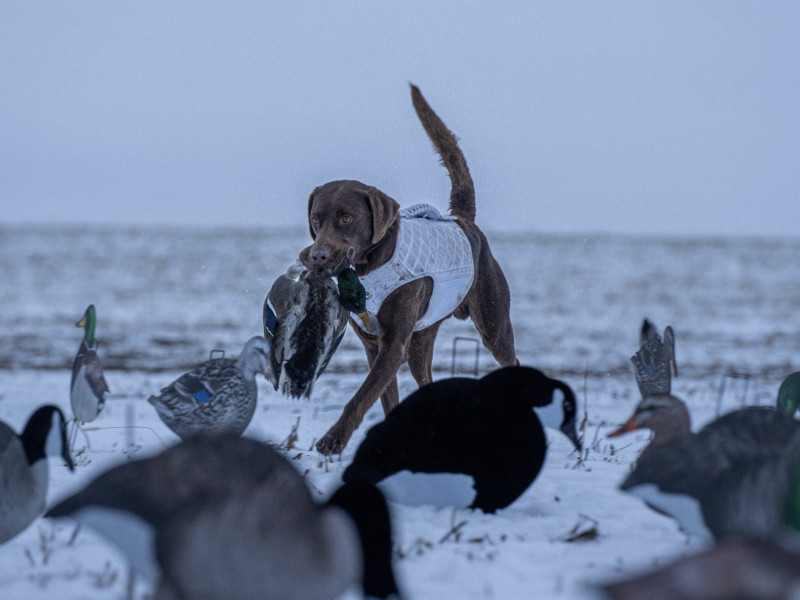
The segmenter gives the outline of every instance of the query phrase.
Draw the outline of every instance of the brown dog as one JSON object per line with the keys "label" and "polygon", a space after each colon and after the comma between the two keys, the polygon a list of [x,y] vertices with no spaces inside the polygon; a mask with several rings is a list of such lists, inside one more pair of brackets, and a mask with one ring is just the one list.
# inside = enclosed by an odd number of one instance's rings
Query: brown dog
{"label": "brown dog", "polygon": [[[365,347],[370,371],[364,382],[345,407],[338,421],[317,444],[318,451],[324,454],[340,453],[372,404],[380,397],[386,415],[399,403],[396,374],[402,363],[407,362],[411,373],[419,386],[432,382],[432,360],[435,337],[442,319],[419,331],[414,327],[427,310],[434,283],[429,276],[402,285],[384,299],[376,315],[377,327],[371,334],[362,330],[351,317],[351,324]],[[509,312],[510,294],[504,274],[492,254],[485,236],[475,224],[475,204],[473,183],[463,155],[454,136],[428,105],[417,88],[411,85],[412,100],[418,116],[449,174],[452,184],[449,209],[469,241],[474,265],[474,279],[465,297],[451,314],[460,319],[471,318],[487,347],[502,367],[517,364]],[[392,260],[401,226],[398,203],[377,189],[355,181],[333,181],[315,189],[308,201],[309,228],[314,243],[300,253],[300,259],[308,269],[328,268],[341,262],[350,247],[354,248],[353,264],[358,276],[363,277]]]}

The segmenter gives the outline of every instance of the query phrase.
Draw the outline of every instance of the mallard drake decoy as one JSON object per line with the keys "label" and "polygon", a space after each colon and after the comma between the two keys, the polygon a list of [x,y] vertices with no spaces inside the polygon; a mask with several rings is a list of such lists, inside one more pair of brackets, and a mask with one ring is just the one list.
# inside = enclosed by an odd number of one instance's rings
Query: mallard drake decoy
{"label": "mallard drake decoy", "polygon": [[454,378],[437,381],[419,388],[388,414],[385,420],[370,429],[343,476],[345,482],[364,480],[379,485],[389,499],[402,503],[479,508],[486,512],[494,512],[511,504],[529,487],[540,471],[548,447],[543,426],[562,431],[579,450],[581,445],[576,432],[576,404],[574,394],[568,385],[529,367],[513,366],[497,370],[480,379]]}
{"label": "mallard drake decoy", "polygon": [[795,598],[800,585],[800,553],[771,540],[737,539],[721,543],[699,553],[678,560],[655,571],[603,586],[605,597],[611,600],[735,600],[788,600]]}
{"label": "mallard drake decoy", "polygon": [[777,399],[777,407],[780,411],[793,416],[800,407],[800,372],[795,372],[786,377],[779,388]]}
{"label": "mallard drake decoy", "polygon": [[655,395],[669,395],[671,391],[671,381],[670,364],[675,377],[678,373],[675,358],[675,350],[674,333],[670,326],[665,327],[663,343],[655,328],[655,327],[648,319],[644,319],[640,333],[640,349],[630,358],[635,368],[636,380],[643,398]]}
{"label": "mallard drake decoy", "polygon": [[23,530],[44,511],[49,477],[47,456],[62,456],[70,470],[75,470],[67,441],[66,421],[60,409],[49,404],[36,410],[29,419],[22,433],[18,435],[7,425],[0,421],[0,544],[5,543]]}
{"label": "mallard drake decoy", "polygon": [[309,398],[316,380],[323,372],[345,334],[348,318],[348,310],[340,303],[337,287],[332,277],[349,269],[346,260],[338,269],[306,270],[298,260],[287,272],[275,281],[265,301],[263,310],[265,337],[272,341],[274,370],[278,377],[275,389],[296,398]]}
{"label": "mallard drake decoy", "polygon": [[51,518],[68,516],[95,529],[126,552],[136,573],[157,586],[156,597],[211,600],[255,598],[266,600],[334,600],[349,586],[362,584],[365,596],[385,599],[398,593],[391,563],[391,526],[388,508],[378,489],[363,483],[342,486],[323,507],[313,503],[303,477],[271,447],[254,440],[226,435],[218,437],[197,437],[171,448],[156,457],[126,463],[99,476],[83,490],[59,503],[45,515]]}
{"label": "mallard drake decoy", "polygon": [[673,517],[690,533],[719,540],[739,535],[772,536],[782,532],[789,525],[800,529],[800,510],[787,522],[785,509],[792,503],[800,503],[800,478],[800,423],[773,408],[749,407],[724,415],[707,425],[697,434],[687,433],[688,420],[670,418],[681,414],[675,407],[676,397],[652,397],[642,400],[643,408],[631,419],[636,424],[625,429],[650,428],[657,434],[655,438],[669,441],[650,446],[620,488],[642,498],[652,507]]}
{"label": "mallard drake decoy", "polygon": [[84,328],[84,337],[73,364],[70,394],[71,404],[75,418],[75,430],[77,434],[77,424],[93,421],[103,409],[105,404],[105,397],[108,392],[108,387],[103,375],[103,369],[96,351],[95,337],[96,315],[94,306],[90,305],[86,310],[83,317],[75,326]]}
{"label": "mallard drake decoy", "polygon": [[148,400],[156,409],[161,420],[176,434],[184,440],[195,435],[229,433],[240,436],[250,423],[256,407],[257,397],[256,374],[261,373],[274,384],[275,377],[271,364],[271,349],[267,341],[261,336],[255,336],[246,343],[238,359],[217,358],[203,362],[162,390],[158,396],[151,396]]}

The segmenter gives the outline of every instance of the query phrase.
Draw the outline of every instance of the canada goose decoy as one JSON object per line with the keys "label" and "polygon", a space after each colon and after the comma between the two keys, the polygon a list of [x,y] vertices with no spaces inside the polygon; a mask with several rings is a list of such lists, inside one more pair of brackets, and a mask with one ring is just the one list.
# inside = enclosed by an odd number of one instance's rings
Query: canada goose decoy
{"label": "canada goose decoy", "polygon": [[777,400],[777,406],[778,410],[785,413],[793,416],[800,407],[800,372],[795,372],[786,377],[779,388]]}
{"label": "canada goose decoy", "polygon": [[718,544],[697,554],[680,559],[653,572],[603,586],[605,597],[615,600],[789,600],[796,598],[800,583],[800,553],[769,540],[737,539]]}
{"label": "canada goose decoy", "polygon": [[648,319],[644,319],[640,332],[640,349],[630,358],[635,368],[636,380],[643,398],[654,395],[669,395],[671,391],[671,381],[670,364],[675,377],[678,373],[675,358],[675,347],[674,334],[672,328],[668,326],[665,328],[663,341],[656,331],[655,327]]}
{"label": "canada goose decoy", "polygon": [[[309,398],[316,380],[324,370],[344,336],[348,319],[348,311],[340,302],[338,288],[331,277],[349,270],[348,261],[344,260],[337,269],[308,270],[298,261],[275,281],[264,303],[263,314],[265,337],[273,343],[273,368],[278,377],[275,389],[296,398]],[[344,279],[338,286],[352,287]],[[354,299],[358,300],[356,288]]]}
{"label": "canada goose decoy", "polygon": [[615,434],[640,428],[651,428],[660,443],[653,445],[640,457],[634,470],[621,485],[621,489],[640,497],[652,507],[676,519],[688,533],[719,540],[735,536],[773,536],[783,531],[787,525],[800,529],[800,509],[788,515],[785,507],[800,503],[800,470],[800,423],[773,408],[749,407],[724,415],[694,434],[688,431],[688,419],[684,422],[674,404],[681,401],[673,397],[651,397],[643,400],[633,418]]}
{"label": "canada goose decoy", "polygon": [[96,351],[95,336],[96,317],[94,305],[89,305],[83,317],[75,326],[84,328],[84,336],[73,364],[70,394],[71,404],[75,418],[73,436],[77,435],[78,423],[85,423],[93,421],[103,409],[105,404],[105,397],[108,392],[108,387],[103,375],[103,369]]}
{"label": "canada goose decoy", "polygon": [[275,378],[271,364],[271,350],[267,341],[261,336],[255,336],[246,343],[238,359],[217,358],[205,361],[163,389],[158,396],[151,396],[147,401],[155,407],[160,418],[173,432],[184,440],[195,435],[229,433],[240,436],[250,423],[257,403],[257,388],[255,377],[258,372],[274,384]]}
{"label": "canada goose decoy", "polygon": [[200,437],[181,443],[152,458],[129,462],[102,474],[81,491],[52,508],[46,516],[51,518],[68,516],[97,530],[125,552],[137,574],[157,586],[156,598],[198,599],[333,600],[351,585],[363,584],[364,595],[376,598],[398,597],[391,561],[391,525],[387,506],[378,489],[363,483],[342,486],[323,507],[313,503],[303,477],[272,448],[255,440],[227,435],[218,437]]}
{"label": "canada goose decoy", "polygon": [[74,464],[70,455],[67,440],[66,422],[63,413],[56,406],[48,405],[36,410],[29,419],[22,433],[18,435],[7,425],[0,421],[0,544],[4,543],[23,531],[30,523],[44,511],[49,477],[47,456],[62,456],[70,470],[74,470]]}
{"label": "canada goose decoy", "polygon": [[378,485],[390,500],[405,504],[479,508],[485,512],[494,512],[511,504],[529,487],[540,471],[548,447],[543,426],[562,431],[579,450],[581,445],[576,432],[576,404],[574,395],[569,386],[530,367],[512,366],[497,370],[480,379],[452,378],[431,383],[414,392],[389,413],[385,420],[370,429],[343,476],[345,482],[364,480]]}

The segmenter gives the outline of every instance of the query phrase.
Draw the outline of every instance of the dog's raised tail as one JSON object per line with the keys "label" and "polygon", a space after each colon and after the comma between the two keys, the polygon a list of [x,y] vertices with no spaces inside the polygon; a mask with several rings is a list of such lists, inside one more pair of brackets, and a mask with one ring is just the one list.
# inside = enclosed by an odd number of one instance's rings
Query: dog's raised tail
{"label": "dog's raised tail", "polygon": [[411,83],[412,101],[417,114],[436,151],[440,156],[441,163],[448,171],[451,182],[451,189],[449,210],[452,215],[464,218],[474,222],[476,213],[474,189],[473,182],[468,169],[465,158],[458,146],[456,137],[445,125],[426,102],[418,88]]}

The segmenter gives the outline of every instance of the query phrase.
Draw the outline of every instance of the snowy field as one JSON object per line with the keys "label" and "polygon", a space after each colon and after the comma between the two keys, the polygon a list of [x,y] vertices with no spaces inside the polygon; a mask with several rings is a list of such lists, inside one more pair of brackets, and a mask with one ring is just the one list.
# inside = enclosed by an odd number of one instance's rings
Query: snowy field
{"label": "snowy field", "polygon": [[[726,378],[721,410],[773,402],[781,379],[800,365],[800,241],[729,238],[676,240],[537,234],[505,236],[488,232],[493,251],[505,272],[512,290],[512,316],[519,359],[571,384],[586,415],[583,456],[579,458],[565,437],[553,432],[545,466],[528,492],[498,514],[393,506],[397,574],[409,600],[493,598],[594,598],[591,585],[625,576],[697,550],[701,544],[678,531],[675,524],[615,489],[648,439],[646,432],[609,441],[604,435],[630,415],[639,395],[628,359],[638,346],[638,330],[642,316],[675,329],[679,375],[672,390],[688,402],[696,429],[716,415],[723,375],[736,372],[750,378]],[[0,228],[0,418],[19,431],[35,406],[53,402],[68,411],[70,367],[83,333],[73,326],[90,302],[97,306],[97,335],[111,393],[106,409],[77,441],[75,474],[51,458],[50,502],[68,494],[111,466],[159,451],[177,440],[144,400],[216,348],[235,356],[249,336],[261,333],[261,307],[270,284],[309,242],[307,232],[246,229]],[[40,519],[0,549],[0,599],[144,599],[150,591],[131,580],[123,557],[89,531]],[[246,435],[280,445],[297,424],[298,440],[286,454],[321,500],[334,489],[369,425],[383,418],[377,402],[341,458],[328,463],[310,447],[335,420],[366,374],[366,359],[356,336],[349,331],[309,402],[286,400],[260,379],[259,406]],[[454,337],[477,337],[473,325],[451,319],[440,330],[434,362],[436,380],[449,376]],[[474,359],[472,345],[459,345],[456,370],[469,369]],[[405,366],[398,375],[402,398],[416,388]],[[480,350],[481,375],[497,367],[487,351]]]}

